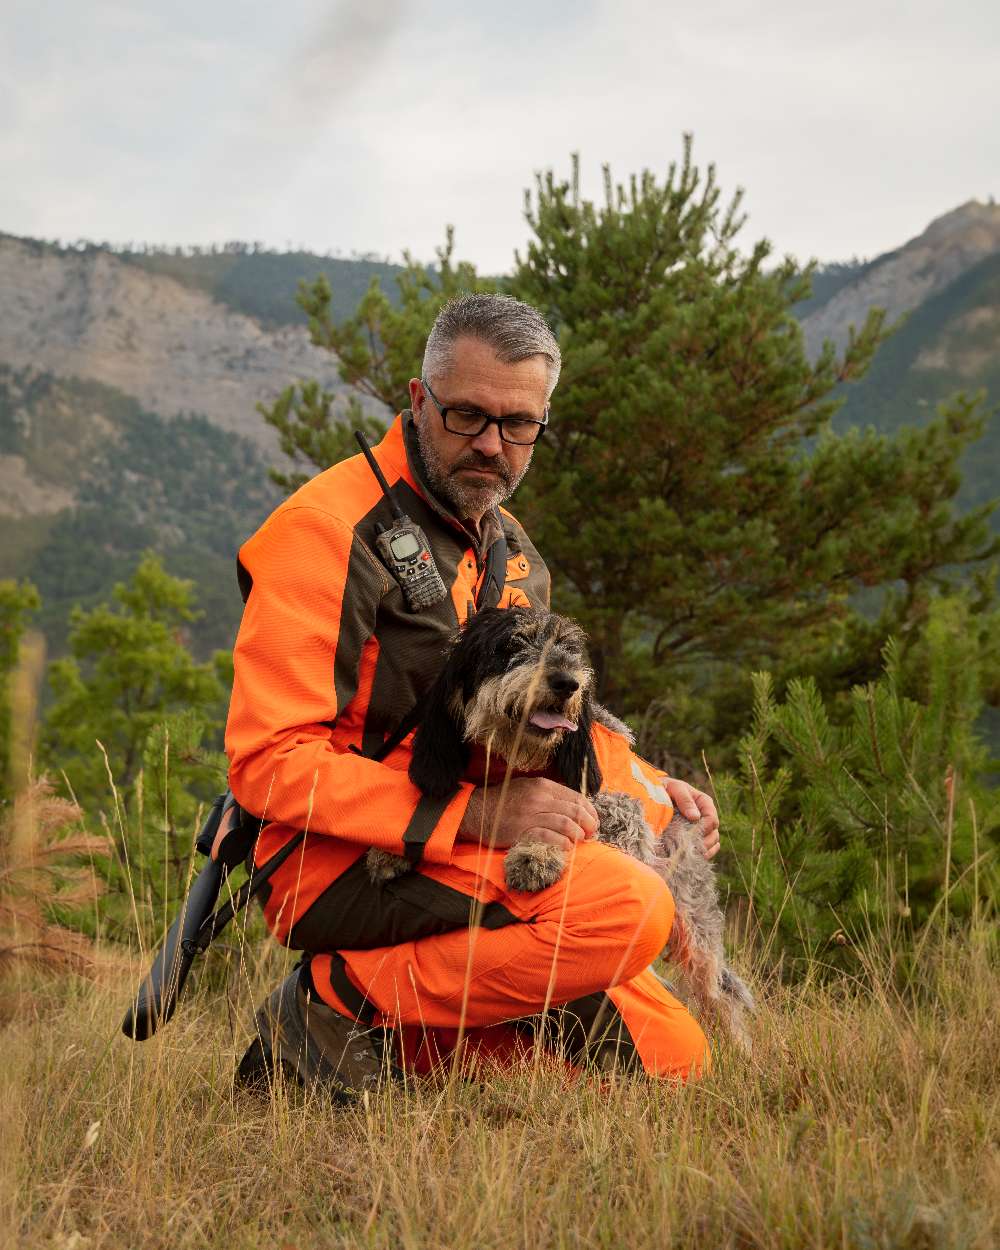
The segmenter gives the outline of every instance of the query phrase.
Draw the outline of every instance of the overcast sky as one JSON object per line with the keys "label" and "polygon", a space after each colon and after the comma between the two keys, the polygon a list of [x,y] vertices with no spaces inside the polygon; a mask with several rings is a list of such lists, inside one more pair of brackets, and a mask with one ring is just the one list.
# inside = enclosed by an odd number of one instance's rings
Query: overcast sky
{"label": "overcast sky", "polygon": [[238,239],[398,256],[404,247],[429,260],[448,222],[456,226],[458,253],[489,271],[505,271],[525,237],[523,190],[541,168],[568,175],[570,152],[580,152],[585,190],[598,191],[604,161],[622,178],[645,166],[661,172],[680,153],[682,132],[694,131],[696,160],[715,163],[723,190],[744,186],[750,219],[743,240],[767,235],[778,252],[828,260],[875,255],[920,232],[931,219],[971,198],[1000,197],[1000,2],[994,0],[659,0],[501,0],[487,5],[449,0],[0,0],[0,231],[53,238],[194,243]]}

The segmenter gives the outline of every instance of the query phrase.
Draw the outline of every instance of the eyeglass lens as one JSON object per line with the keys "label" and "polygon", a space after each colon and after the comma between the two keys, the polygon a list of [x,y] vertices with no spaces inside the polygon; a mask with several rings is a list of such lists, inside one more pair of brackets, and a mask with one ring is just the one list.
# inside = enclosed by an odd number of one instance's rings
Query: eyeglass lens
{"label": "eyeglass lens", "polygon": [[490,423],[496,424],[504,441],[516,444],[529,444],[535,442],[542,428],[542,424],[532,420],[513,418],[496,418],[454,409],[446,409],[444,413],[446,428],[451,432],[473,438],[484,432]]}

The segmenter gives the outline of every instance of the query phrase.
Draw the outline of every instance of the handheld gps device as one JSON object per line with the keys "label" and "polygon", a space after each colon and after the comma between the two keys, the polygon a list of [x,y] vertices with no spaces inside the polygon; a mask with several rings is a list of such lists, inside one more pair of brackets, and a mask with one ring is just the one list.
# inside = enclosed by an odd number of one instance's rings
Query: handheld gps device
{"label": "handheld gps device", "polygon": [[419,526],[408,517],[398,504],[362,432],[355,430],[355,437],[393,510],[393,524],[387,527],[379,525],[376,542],[379,553],[401,587],[407,608],[414,612],[433,606],[446,598],[448,593],[437,568],[428,542]]}

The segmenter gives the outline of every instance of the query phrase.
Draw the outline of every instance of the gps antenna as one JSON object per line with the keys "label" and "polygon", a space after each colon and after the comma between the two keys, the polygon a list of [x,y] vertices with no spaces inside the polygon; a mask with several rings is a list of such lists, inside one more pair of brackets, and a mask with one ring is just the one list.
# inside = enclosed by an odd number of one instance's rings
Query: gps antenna
{"label": "gps antenna", "polygon": [[373,454],[370,446],[363,432],[358,430],[354,431],[355,437],[364,455],[384,494],[392,507],[394,517],[398,521],[404,521],[408,519],[395,498],[387,481]]}

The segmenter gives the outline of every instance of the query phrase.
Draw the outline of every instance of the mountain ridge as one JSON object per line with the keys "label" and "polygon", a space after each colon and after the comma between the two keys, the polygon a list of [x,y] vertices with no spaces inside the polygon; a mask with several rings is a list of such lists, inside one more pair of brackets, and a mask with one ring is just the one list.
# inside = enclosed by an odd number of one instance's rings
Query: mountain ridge
{"label": "mountain ridge", "polygon": [[[335,316],[345,316],[374,275],[385,281],[399,268],[381,262],[261,252],[233,244],[228,252],[113,252],[98,246],[71,248],[0,234],[0,576],[35,577],[46,599],[46,631],[57,650],[65,631],[55,619],[74,600],[96,602],[147,544],[163,550],[173,571],[195,577],[207,619],[196,630],[200,648],[224,645],[239,617],[239,599],[230,583],[232,553],[279,498],[267,480],[266,466],[282,462],[277,437],[255,410],[296,379],[315,378],[338,397],[346,394],[332,355],[312,346],[293,296],[297,281],[333,270]],[[877,258],[819,267],[813,296],[795,309],[811,352],[828,336],[840,344],[873,304],[884,306],[896,327],[863,380],[843,386],[835,429],[867,425],[886,432],[925,421],[954,391],[986,388],[994,407],[1000,392],[1000,206],[971,201],[936,218],[921,234]],[[986,434],[968,458],[959,503],[969,507],[994,496],[1000,473],[1000,424],[994,411]],[[81,543],[96,553],[89,568],[78,567]],[[213,498],[213,475],[224,483]]]}
{"label": "mountain ridge", "polygon": [[851,325],[860,326],[871,307],[884,308],[889,325],[944,289],[984,259],[1000,251],[1000,205],[971,200],[933,220],[924,231],[898,248],[860,266],[858,273],[836,289],[819,307],[811,308],[801,321],[808,351],[815,356],[828,338],[839,348],[844,345]]}

